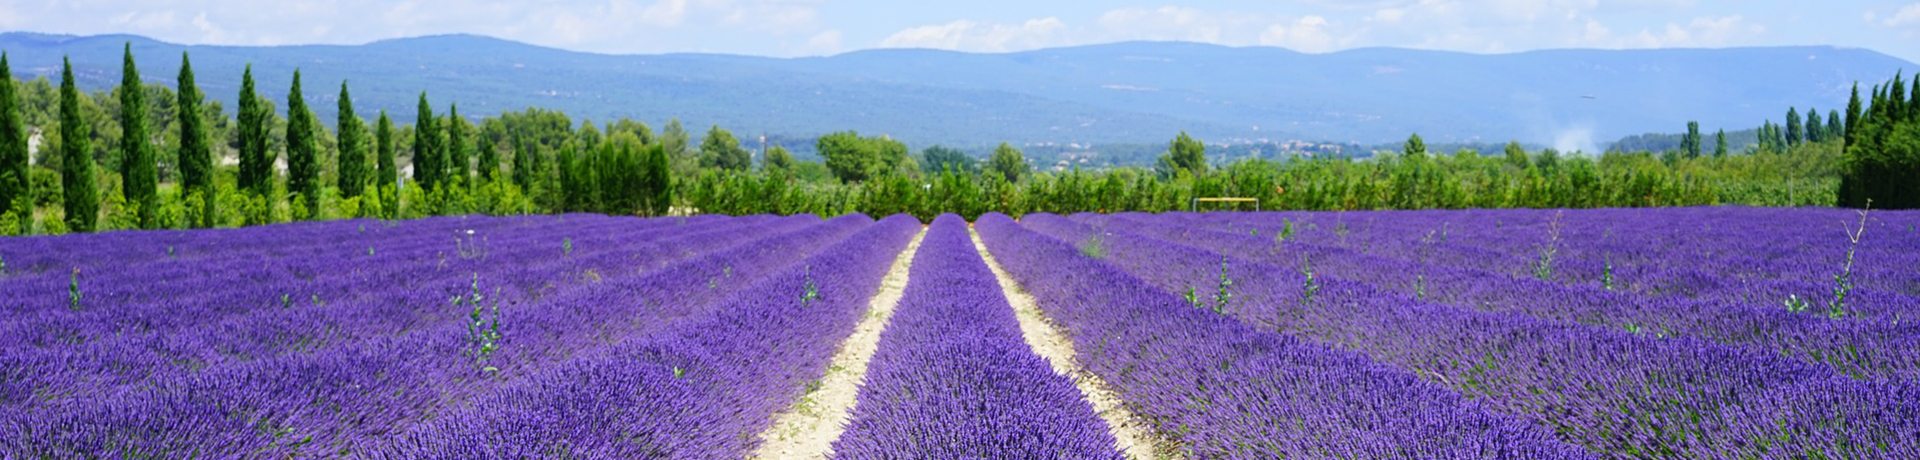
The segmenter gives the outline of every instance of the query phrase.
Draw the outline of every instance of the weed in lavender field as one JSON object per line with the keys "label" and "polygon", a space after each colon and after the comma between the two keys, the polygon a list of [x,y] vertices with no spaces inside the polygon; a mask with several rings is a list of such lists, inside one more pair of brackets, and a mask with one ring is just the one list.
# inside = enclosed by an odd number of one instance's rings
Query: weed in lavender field
{"label": "weed in lavender field", "polygon": [[810,265],[803,267],[803,275],[805,282],[804,287],[804,291],[800,298],[801,307],[805,308],[809,306],[811,302],[820,298],[816,284],[810,274]]}
{"label": "weed in lavender field", "polygon": [[486,364],[498,347],[503,335],[500,331],[499,307],[497,298],[490,301],[482,294],[477,273],[473,275],[470,294],[464,295],[455,295],[450,302],[457,308],[464,306],[472,308],[467,326],[469,345],[473,348],[466,353],[474,358],[475,367],[483,373],[498,372],[497,368]]}
{"label": "weed in lavender field", "polygon": [[1553,272],[1553,266],[1558,250],[1558,243],[1562,228],[1563,211],[1556,211],[1548,227],[1548,239],[1539,249],[1539,255],[1533,267],[1534,276],[1541,281],[1549,281]]}
{"label": "weed in lavender field", "polygon": [[74,311],[78,311],[82,308],[81,303],[83,296],[80,286],[80,280],[81,270],[78,268],[73,268],[71,276],[69,289],[70,301],[70,309]]}
{"label": "weed in lavender field", "polygon": [[1221,258],[1221,271],[1219,277],[1219,281],[1218,290],[1215,296],[1214,309],[1215,312],[1224,314],[1229,304],[1231,297],[1230,289],[1233,284],[1233,281],[1228,272],[1228,260],[1225,256]]}
{"label": "weed in lavender field", "polygon": [[1320,286],[1317,280],[1317,276],[1313,269],[1309,258],[1303,256],[1302,261],[1301,272],[1305,277],[1302,288],[1302,304],[1311,303]]}
{"label": "weed in lavender field", "polygon": [[1852,273],[1857,246],[1864,233],[1869,210],[1871,205],[1871,199],[1868,199],[1865,207],[1859,211],[1859,222],[1857,226],[1850,226],[1843,221],[1843,233],[1847,238],[1849,243],[1841,272],[1833,276],[1835,283],[1833,290],[1833,299],[1828,305],[1827,316],[1831,319],[1840,319],[1845,317],[1847,313],[1845,304],[1847,296],[1854,287]]}
{"label": "weed in lavender field", "polygon": [[1107,254],[1104,244],[1102,233],[1097,232],[1079,243],[1079,250],[1082,255],[1090,258],[1099,259],[1104,258]]}
{"label": "weed in lavender field", "polygon": [[563,256],[569,256],[573,248],[571,242],[571,238],[563,238]]}

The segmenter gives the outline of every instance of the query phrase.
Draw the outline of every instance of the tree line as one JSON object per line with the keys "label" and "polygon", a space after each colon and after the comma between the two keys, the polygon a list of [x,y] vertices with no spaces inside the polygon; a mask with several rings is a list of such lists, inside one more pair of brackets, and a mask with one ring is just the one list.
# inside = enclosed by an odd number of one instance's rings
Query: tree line
{"label": "tree line", "polygon": [[[349,82],[340,82],[335,128],[329,131],[308,107],[299,71],[295,69],[281,109],[258,89],[250,65],[245,70],[234,116],[199,91],[186,53],[174,86],[142,84],[130,46],[124,52],[121,85],[110,92],[80,93],[66,64],[56,91],[46,80],[15,81],[0,51],[0,134],[0,235],[120,229],[209,228],[328,218],[397,218],[470,213],[507,214],[582,212],[648,216],[693,213],[911,213],[928,219],[942,212],[981,213],[1164,211],[1188,209],[1251,209],[1252,204],[1217,206],[1194,198],[1257,197],[1260,208],[1334,210],[1491,207],[1594,207],[1741,204],[1780,206],[1862,204],[1870,196],[1877,207],[1906,206],[1912,183],[1886,171],[1914,171],[1914,117],[1920,102],[1907,102],[1900,77],[1872,91],[1871,105],[1854,98],[1846,113],[1789,110],[1783,126],[1767,121],[1755,130],[1755,147],[1730,153],[1724,129],[1708,144],[1697,123],[1689,123],[1677,149],[1590,155],[1506,144],[1501,152],[1431,152],[1416,133],[1395,152],[1378,152],[1366,159],[1321,155],[1211,163],[1207,145],[1183,132],[1171,139],[1152,167],[1035,169],[1017,147],[1003,142],[983,159],[937,144],[915,153],[899,140],[845,130],[812,140],[823,161],[799,161],[774,139],[760,138],[756,150],[716,124],[697,139],[675,119],[658,130],[634,120],[575,123],[563,113],[535,108],[476,119],[461,115],[456,103],[439,112],[423,91],[410,124],[381,110],[370,123],[354,112]],[[28,143],[38,133],[40,153],[30,156]]]}

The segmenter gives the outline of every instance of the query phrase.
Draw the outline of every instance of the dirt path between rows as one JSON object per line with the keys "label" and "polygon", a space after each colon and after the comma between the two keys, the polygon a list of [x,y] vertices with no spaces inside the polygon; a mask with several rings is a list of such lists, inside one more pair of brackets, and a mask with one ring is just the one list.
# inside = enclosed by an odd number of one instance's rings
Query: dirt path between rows
{"label": "dirt path between rows", "polygon": [[866,372],[868,364],[876,351],[880,335],[901,299],[907,283],[911,262],[926,232],[925,228],[911,239],[907,246],[896,256],[877,293],[872,297],[866,314],[844,341],[815,389],[805,394],[799,403],[777,415],[774,424],[759,436],[762,442],[752,456],[762,459],[816,459],[828,457],[832,443],[844,430]]}
{"label": "dirt path between rows", "polygon": [[1035,299],[1010,276],[987,250],[979,235],[970,231],[975,248],[983,258],[1015,311],[1025,341],[1036,353],[1050,362],[1055,372],[1069,377],[1106,424],[1126,457],[1138,459],[1176,458],[1174,447],[1152,434],[1147,422],[1134,416],[1124,403],[1098,376],[1079,367],[1074,360],[1075,352],[1071,341],[1060,328],[1044,317]]}

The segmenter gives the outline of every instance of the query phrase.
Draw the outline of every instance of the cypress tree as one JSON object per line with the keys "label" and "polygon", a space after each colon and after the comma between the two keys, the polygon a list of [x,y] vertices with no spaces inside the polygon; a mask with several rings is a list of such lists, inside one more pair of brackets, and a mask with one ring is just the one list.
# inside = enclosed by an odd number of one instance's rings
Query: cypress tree
{"label": "cypress tree", "polygon": [[337,186],[343,198],[348,198],[362,196],[368,181],[366,152],[362,149],[363,123],[354,112],[347,82],[342,81],[338,103],[337,128],[338,156],[338,179]]}
{"label": "cypress tree", "polygon": [[128,203],[138,203],[138,221],[141,228],[151,229],[156,227],[157,193],[157,174],[156,161],[147,127],[144,91],[131,51],[130,42],[124,46],[123,63],[123,77],[119,91],[121,106],[120,121],[122,133],[120,142],[122,187],[123,196]]}
{"label": "cypress tree", "polygon": [[285,141],[288,159],[288,191],[304,204],[309,218],[318,215],[319,166],[313,129],[316,124],[313,114],[307,109],[301,89],[301,73],[296,69],[288,97],[288,116]]}
{"label": "cypress tree", "polygon": [[424,91],[419,98],[415,128],[415,138],[412,164],[414,181],[423,188],[432,189],[438,187],[440,175],[444,170],[444,165],[440,161],[437,143],[439,136],[436,130],[435,118]]}
{"label": "cypress tree", "polygon": [[643,197],[647,209],[643,210],[644,215],[658,216],[665,215],[670,211],[672,198],[672,187],[670,175],[670,158],[663,145],[655,144],[642,147],[645,151],[641,163],[645,169],[641,184],[644,191]]}
{"label": "cypress tree", "polygon": [[516,133],[513,140],[514,153],[512,177],[514,183],[523,190],[529,190],[532,183],[534,170],[532,148],[526,140]]}
{"label": "cypress tree", "polygon": [[1803,137],[1803,130],[1801,118],[1796,109],[1790,107],[1789,111],[1786,116],[1786,121],[1785,144],[1788,146],[1798,145]]}
{"label": "cypress tree", "polygon": [[181,69],[178,76],[176,96],[177,119],[180,128],[178,158],[183,196],[200,192],[203,201],[202,220],[192,224],[204,228],[213,227],[215,219],[215,194],[212,188],[213,163],[212,148],[201,107],[204,96],[197,87],[187,53],[183,52]]}
{"label": "cypress tree", "polygon": [[238,184],[240,188],[259,196],[271,195],[274,183],[273,154],[269,149],[270,123],[272,119],[271,109],[255,90],[249,63],[244,73],[239,102],[238,124],[239,136],[239,167]]}
{"label": "cypress tree", "polygon": [[[31,185],[29,174],[28,140],[19,98],[6,53],[0,51],[0,214],[16,211],[21,212],[23,217],[30,218],[33,211]],[[15,209],[16,202],[25,204],[25,208]]]}
{"label": "cypress tree", "polygon": [[1825,139],[1825,132],[1818,109],[1810,109],[1805,128],[1806,130],[1806,141],[1811,142],[1819,142]]}
{"label": "cypress tree", "polygon": [[470,158],[464,120],[460,118],[457,109],[457,104],[450,104],[450,110],[447,120],[447,146],[445,150],[449,165],[447,169],[448,176],[451,177],[450,183],[470,183]]}
{"label": "cypress tree", "polygon": [[491,181],[495,179],[500,167],[498,154],[494,142],[490,136],[483,134],[479,136],[477,149],[478,153],[478,172],[477,176],[479,180]]}
{"label": "cypress tree", "polygon": [[1687,158],[1696,158],[1700,157],[1702,140],[1698,121],[1689,121],[1687,124],[1687,133],[1683,136],[1682,143],[1682,149]]}
{"label": "cypress tree", "polygon": [[1838,139],[1844,134],[1844,126],[1841,121],[1840,115],[1837,110],[1829,110],[1827,120],[1825,126],[1826,133],[1824,139]]}
{"label": "cypress tree", "polygon": [[1846,110],[1845,123],[1842,128],[1843,138],[1843,151],[1854,143],[1857,124],[1862,113],[1862,106],[1857,81],[1852,86],[1851,96]]}
{"label": "cypress tree", "polygon": [[393,140],[393,125],[386,112],[382,110],[378,119],[375,132],[376,142],[376,168],[373,186],[374,190],[388,190],[389,186],[394,188],[385,197],[388,201],[383,209],[391,216],[397,216],[398,195],[397,186],[399,177],[396,165],[396,150]]}
{"label": "cypress tree", "polygon": [[91,128],[82,117],[80,108],[81,96],[75,85],[70,62],[64,58],[60,97],[62,152],[62,180],[66,223],[70,230],[77,232],[93,232],[97,221],[99,204],[95,184],[94,162],[91,156]]}
{"label": "cypress tree", "polygon": [[1727,156],[1728,150],[1728,146],[1726,134],[1723,128],[1716,132],[1716,144],[1714,152],[1714,157],[1718,158]]}

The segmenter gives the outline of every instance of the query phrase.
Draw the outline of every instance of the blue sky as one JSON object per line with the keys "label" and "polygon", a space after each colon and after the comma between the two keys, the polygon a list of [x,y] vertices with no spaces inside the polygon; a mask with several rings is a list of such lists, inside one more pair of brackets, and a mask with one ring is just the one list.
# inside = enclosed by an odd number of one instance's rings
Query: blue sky
{"label": "blue sky", "polygon": [[1868,48],[1920,63],[1920,0],[1729,1],[1703,0],[1251,0],[1177,3],[1123,3],[1091,1],[980,0],[959,2],[876,0],[383,0],[292,1],[172,0],[128,1],[74,0],[0,0],[0,30],[81,34],[134,33],[173,42],[228,45],[349,44],[429,34],[473,33],[568,49],[607,53],[712,52],[778,56],[819,55],[882,47],[920,47],[992,52],[1129,40],[1185,40],[1238,46],[1273,45],[1316,54],[1360,47],[1385,46],[1491,53],[1550,48],[1626,48],[1824,45]]}

